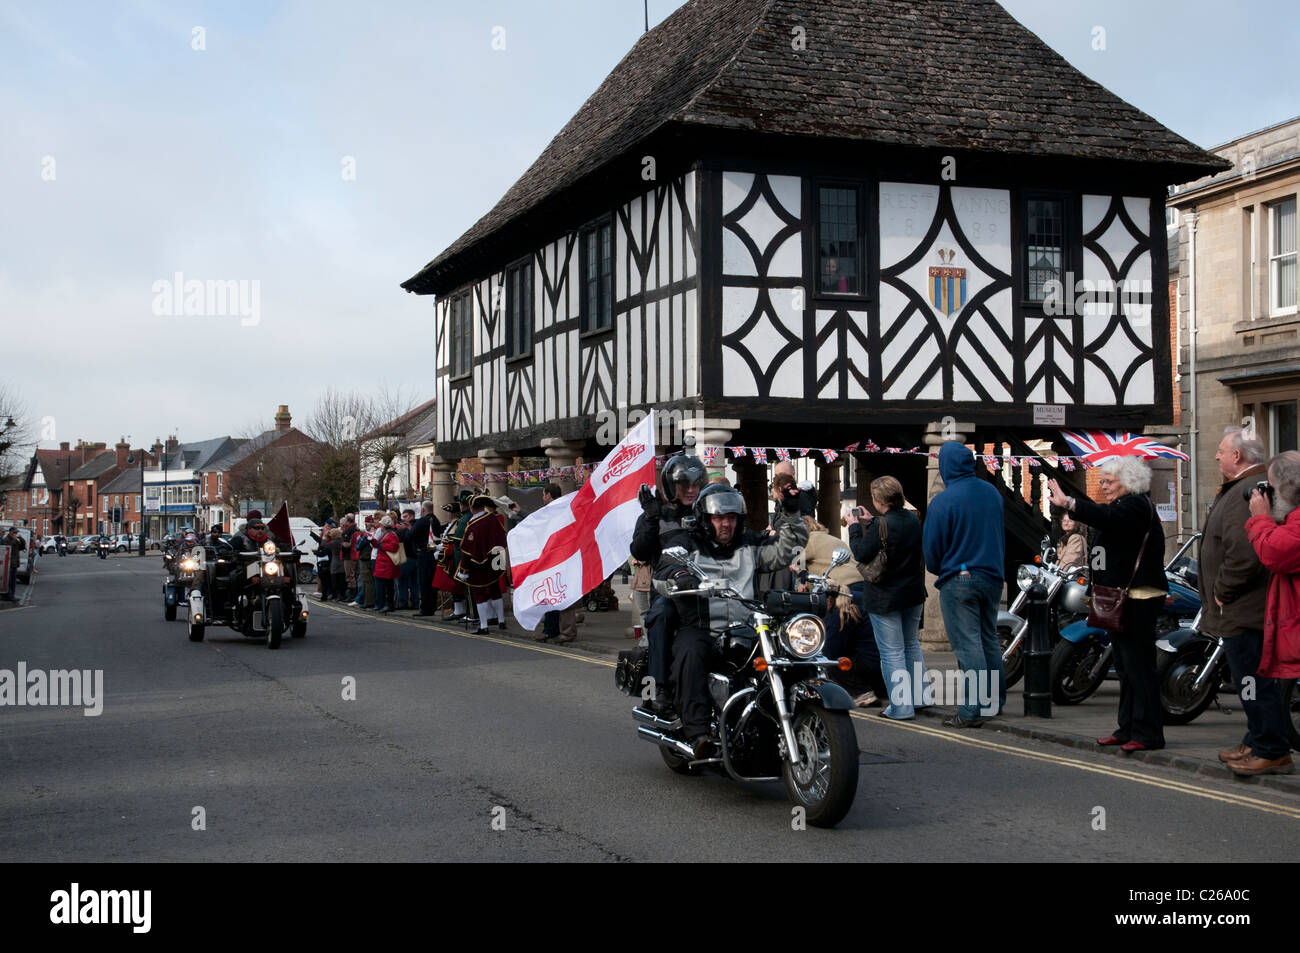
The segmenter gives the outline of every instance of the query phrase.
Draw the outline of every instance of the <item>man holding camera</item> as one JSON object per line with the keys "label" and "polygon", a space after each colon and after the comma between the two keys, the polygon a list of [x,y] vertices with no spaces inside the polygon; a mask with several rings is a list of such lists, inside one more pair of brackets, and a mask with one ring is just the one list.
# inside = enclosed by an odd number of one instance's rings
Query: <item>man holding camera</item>
{"label": "man holding camera", "polygon": [[1267,453],[1261,440],[1233,427],[1224,435],[1215,457],[1224,480],[1207,516],[1199,554],[1199,586],[1202,603],[1201,630],[1212,637],[1222,637],[1232,677],[1240,687],[1240,695],[1247,720],[1247,729],[1239,746],[1219,752],[1219,759],[1242,774],[1290,772],[1289,744],[1282,715],[1280,686],[1275,679],[1262,679],[1258,675],[1264,632],[1269,577],[1247,535],[1246,521],[1250,515],[1248,499],[1256,484],[1266,476],[1264,461]]}
{"label": "man holding camera", "polygon": [[[1292,774],[1287,715],[1283,702],[1282,680],[1300,677],[1300,508],[1300,452],[1290,450],[1273,457],[1268,466],[1269,483],[1247,484],[1250,517],[1244,526],[1260,562],[1272,575],[1268,582],[1263,630],[1258,651],[1248,661],[1243,676],[1253,680],[1257,715],[1264,726],[1258,734],[1250,721],[1251,709],[1246,706],[1253,744],[1249,755],[1227,763],[1237,775]],[[1232,664],[1234,677],[1238,675],[1237,664]]]}

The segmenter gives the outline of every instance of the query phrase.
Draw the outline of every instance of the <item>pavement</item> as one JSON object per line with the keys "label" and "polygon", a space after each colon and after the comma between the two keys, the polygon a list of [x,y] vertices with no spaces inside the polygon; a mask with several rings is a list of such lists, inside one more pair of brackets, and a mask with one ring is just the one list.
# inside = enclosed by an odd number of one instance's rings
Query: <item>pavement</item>
{"label": "pavement", "polygon": [[[1238,745],[1246,730],[1245,716],[1234,696],[1223,695],[1190,725],[1165,727],[1166,745],[1165,749],[1126,754],[1113,747],[1102,748],[1095,739],[1113,734],[1119,696],[1119,681],[1109,678],[1092,697],[1077,706],[1052,705],[1050,718],[1025,714],[1024,680],[1008,689],[1006,710],[977,729],[967,729],[984,737],[1003,733],[1101,753],[1120,760],[1158,765],[1219,779],[1229,778],[1242,785],[1256,785],[1300,796],[1300,774],[1238,778],[1218,758],[1218,751]],[[637,621],[628,586],[616,580],[613,586],[619,597],[618,610],[602,612],[581,611],[576,640],[565,647],[607,657],[635,647],[630,630]],[[953,652],[924,651],[927,669],[947,672],[959,669]],[[934,705],[918,712],[918,719],[940,720],[956,713],[953,706]],[[524,632],[511,618],[507,632],[492,630],[494,636],[530,643],[534,634]],[[408,612],[394,614],[419,623],[427,621]],[[437,615],[427,622],[441,621]]]}

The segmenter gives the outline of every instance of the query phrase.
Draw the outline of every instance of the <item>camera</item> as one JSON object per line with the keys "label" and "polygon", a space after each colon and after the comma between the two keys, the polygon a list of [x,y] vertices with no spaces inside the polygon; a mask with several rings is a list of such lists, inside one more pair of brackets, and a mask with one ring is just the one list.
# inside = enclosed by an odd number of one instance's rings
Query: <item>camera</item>
{"label": "camera", "polygon": [[1267,499],[1271,507],[1274,501],[1274,489],[1270,482],[1266,481],[1260,481],[1256,484],[1243,487],[1243,497],[1248,503],[1253,493],[1257,489],[1261,491]]}

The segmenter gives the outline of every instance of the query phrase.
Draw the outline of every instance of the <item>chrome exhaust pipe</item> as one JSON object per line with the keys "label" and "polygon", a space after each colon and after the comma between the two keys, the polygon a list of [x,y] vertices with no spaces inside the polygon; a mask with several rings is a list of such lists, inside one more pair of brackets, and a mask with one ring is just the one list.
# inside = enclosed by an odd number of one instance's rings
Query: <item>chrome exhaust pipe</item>
{"label": "chrome exhaust pipe", "polygon": [[684,742],[669,737],[644,724],[637,727],[638,736],[647,741],[669,749],[679,756],[691,761],[695,760],[694,750],[692,746]]}
{"label": "chrome exhaust pipe", "polygon": [[632,711],[634,719],[643,724],[651,726],[660,731],[672,730],[680,727],[680,718],[671,721],[660,718],[649,710],[639,707],[635,707]]}

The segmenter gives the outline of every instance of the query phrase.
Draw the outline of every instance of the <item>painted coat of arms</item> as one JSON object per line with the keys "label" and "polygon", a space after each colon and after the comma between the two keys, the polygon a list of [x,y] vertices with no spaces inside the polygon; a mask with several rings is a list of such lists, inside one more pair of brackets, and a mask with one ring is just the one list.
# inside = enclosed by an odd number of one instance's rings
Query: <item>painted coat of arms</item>
{"label": "painted coat of arms", "polygon": [[929,267],[930,299],[935,308],[946,316],[950,316],[961,309],[966,302],[966,269],[952,266],[957,254],[955,250],[940,248],[938,254],[943,265]]}

